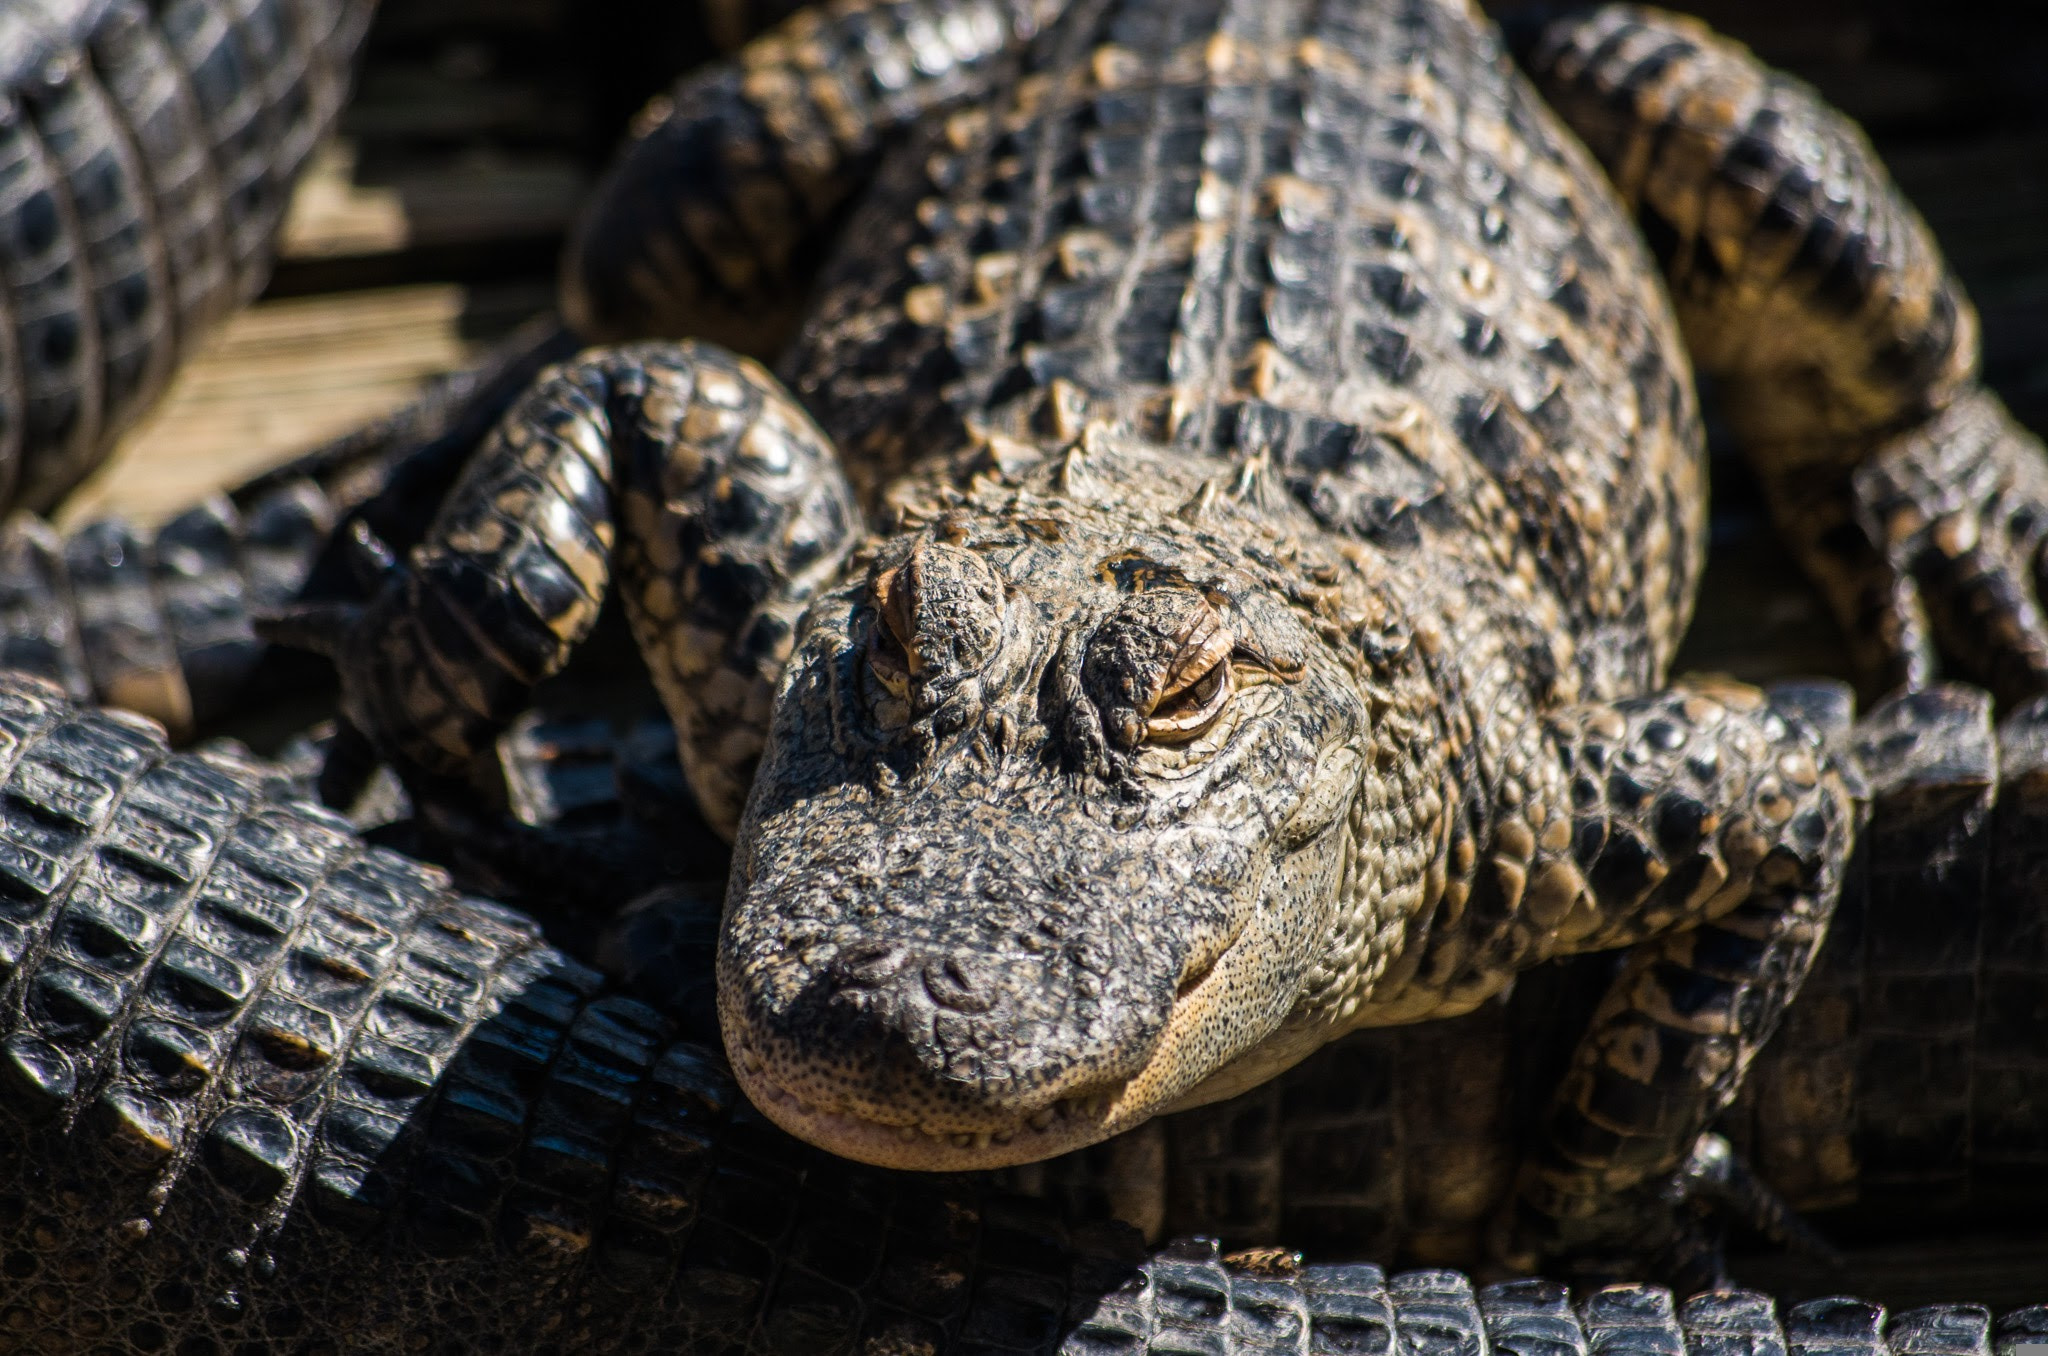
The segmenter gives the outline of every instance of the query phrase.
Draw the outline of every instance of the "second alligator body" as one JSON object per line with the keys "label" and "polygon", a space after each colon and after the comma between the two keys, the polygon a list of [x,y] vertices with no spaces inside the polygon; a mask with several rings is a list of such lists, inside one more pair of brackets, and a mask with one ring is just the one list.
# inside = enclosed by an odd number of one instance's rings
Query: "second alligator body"
{"label": "second alligator body", "polygon": [[268,277],[273,241],[299,171],[339,111],[374,0],[169,0],[46,0],[12,5],[0,21],[0,285],[0,506],[47,510],[100,462],[117,438],[159,395],[173,368],[231,309],[252,299]]}

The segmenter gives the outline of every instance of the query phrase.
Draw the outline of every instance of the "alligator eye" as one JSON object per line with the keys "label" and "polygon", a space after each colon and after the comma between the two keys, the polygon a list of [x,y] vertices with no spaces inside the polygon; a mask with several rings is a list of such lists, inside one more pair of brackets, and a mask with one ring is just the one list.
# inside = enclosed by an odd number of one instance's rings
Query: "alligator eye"
{"label": "alligator eye", "polygon": [[910,652],[885,610],[871,629],[868,650],[868,664],[875,678],[891,693],[900,699],[908,696],[912,669]]}
{"label": "alligator eye", "polygon": [[900,699],[908,696],[911,678],[920,666],[912,642],[914,623],[910,607],[913,585],[901,567],[878,576],[873,585],[872,595],[877,615],[869,637],[868,660],[871,671],[884,688]]}
{"label": "alligator eye", "polygon": [[1164,694],[1145,719],[1145,737],[1148,742],[1166,744],[1179,743],[1195,738],[1212,725],[1221,714],[1235,687],[1232,664],[1226,656],[1216,662],[1190,682]]}

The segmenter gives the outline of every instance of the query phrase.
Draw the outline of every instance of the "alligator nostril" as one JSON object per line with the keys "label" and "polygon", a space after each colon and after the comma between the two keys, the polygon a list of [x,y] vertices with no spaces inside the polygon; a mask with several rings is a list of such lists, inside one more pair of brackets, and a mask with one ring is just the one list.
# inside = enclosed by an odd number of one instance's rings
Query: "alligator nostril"
{"label": "alligator nostril", "polygon": [[924,985],[932,1000],[940,1006],[963,1013],[976,1014],[987,1012],[994,1006],[997,989],[993,976],[981,965],[956,955],[927,963],[923,970]]}
{"label": "alligator nostril", "polygon": [[908,959],[908,954],[902,947],[889,943],[874,941],[853,944],[844,948],[833,963],[834,975],[844,987],[872,988],[881,986],[903,969]]}

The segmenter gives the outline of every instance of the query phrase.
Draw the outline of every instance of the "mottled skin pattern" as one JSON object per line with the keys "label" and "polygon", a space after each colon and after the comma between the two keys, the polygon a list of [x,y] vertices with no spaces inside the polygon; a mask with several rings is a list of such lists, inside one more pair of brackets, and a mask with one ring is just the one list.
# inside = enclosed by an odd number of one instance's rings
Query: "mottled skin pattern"
{"label": "mottled skin pattern", "polygon": [[[2029,703],[1992,731],[1989,697],[1973,689],[1939,687],[1884,703],[1859,722],[1851,742],[1871,787],[1871,814],[1815,972],[1720,1126],[1765,1181],[1836,1243],[1896,1242],[1899,1272],[1855,1272],[1827,1283],[1937,1299],[1962,1287],[1980,1298],[2022,1299],[2047,1252],[2005,1234],[2003,1267],[1989,1254],[1927,1266],[1926,1239],[2030,1225],[2048,1194],[2048,1051],[2039,1042],[2041,994],[2048,991],[2044,808],[2048,803],[2048,700]],[[1236,1248],[1284,1239],[1317,1255],[1355,1254],[1474,1266],[1560,1063],[1606,982],[1599,956],[1523,973],[1510,991],[1462,1018],[1356,1033],[1259,1088],[1215,1105],[1168,1116],[1096,1148],[1010,1174],[1018,1187],[1120,1215],[1158,1238],[1203,1231]],[[596,949],[600,965],[629,991],[707,1039],[716,1034],[711,994],[725,855],[702,837],[677,854],[677,830],[692,817],[671,731],[652,719],[621,732],[604,720],[527,718],[499,744],[524,820],[547,831],[531,849],[466,854],[496,889],[510,888],[556,917],[565,905],[601,919],[640,882],[687,879],[636,902]],[[1773,692],[1829,725],[1847,708],[1839,686],[1801,686]],[[1742,1219],[1753,1209],[1728,1189],[1701,1183],[1702,1202]],[[1786,1263],[1744,1255],[1731,1266],[1748,1283],[1781,1274]],[[1906,1270],[1910,1243],[1923,1246],[1918,1272]]]}
{"label": "mottled skin pattern", "polygon": [[159,731],[132,716],[69,707],[52,687],[0,680],[0,1124],[0,1343],[20,1351],[380,1352],[417,1347],[446,1352],[1017,1352],[1399,1353],[1428,1348],[1704,1356],[1728,1350],[2006,1356],[2048,1334],[2048,1304],[2005,1316],[1958,1304],[1895,1314],[1849,1299],[1783,1307],[1742,1291],[1675,1301],[1656,1287],[1627,1285],[1581,1294],[1527,1279],[1480,1289],[1457,1273],[1303,1262],[1279,1249],[1220,1259],[1212,1242],[1147,1251],[1128,1229],[1004,1195],[984,1179],[893,1173],[848,1164],[782,1135],[746,1102],[718,1056],[552,948],[517,913],[452,892],[438,873],[359,843],[332,814],[275,800],[275,774],[238,758],[169,754]]}
{"label": "mottled skin pattern", "polygon": [[[649,106],[568,247],[561,280],[565,321],[588,342],[690,334],[766,359],[778,352],[801,320],[812,280],[846,212],[894,132],[937,106],[984,97],[1008,66],[1007,56],[1062,7],[1063,0],[873,0],[805,9],[743,48],[736,60],[694,75]],[[706,6],[708,28],[728,42],[791,6],[731,0]],[[674,191],[679,182],[698,186],[684,199]]]}
{"label": "mottled skin pattern", "polygon": [[272,241],[297,173],[343,102],[351,57],[367,24],[374,0],[36,0],[8,5],[0,20],[0,356],[0,505],[46,510],[88,473],[158,394],[174,366],[228,310],[253,298],[268,274]]}
{"label": "mottled skin pattern", "polygon": [[[1814,973],[1719,1127],[1783,1203],[1745,1200],[1743,1182],[1696,1184],[1699,1205],[1784,1231],[1787,1204],[1838,1245],[1897,1247],[1897,1272],[1852,1272],[1825,1284],[1938,1298],[1962,1288],[1983,1298],[2023,1300],[2048,1242],[2026,1238],[2048,1193],[2048,1052],[2039,1042],[2041,994],[2048,993],[2048,839],[2039,832],[2048,797],[2048,701],[2031,702],[1993,729],[1988,695],[1947,685],[1886,701],[1859,722],[1850,741],[1871,787],[1871,814]],[[1366,1255],[1444,1265],[1476,1265],[1560,1065],[1606,984],[1612,958],[1598,955],[1523,972],[1511,989],[1460,1018],[1354,1033],[1260,1087],[1219,1103],[1163,1117],[1101,1146],[1007,1173],[1017,1188],[1125,1218],[1156,1238],[1201,1232],[1240,1248],[1282,1239],[1315,1255]],[[610,926],[595,955],[624,989],[708,1037],[717,1030],[710,1002],[723,892],[723,854],[702,838],[677,867],[654,851],[690,814],[670,731],[650,720],[621,735],[602,722],[527,719],[501,743],[500,757],[528,791],[527,822],[547,827],[547,849],[520,858],[504,881],[553,913],[567,901],[602,918],[626,892],[580,861],[601,831],[614,875],[629,868],[650,884],[685,878],[639,900]],[[1995,1252],[1928,1265],[1927,1240],[1968,1230],[2000,1239],[2009,1264],[1993,1268]],[[1795,684],[1772,694],[1830,726],[1848,707],[1841,686]],[[1738,1255],[1730,1268],[1748,1284],[1782,1274],[1788,1259]],[[579,861],[537,895],[530,861],[566,854]],[[654,840],[632,834],[638,824],[671,826]]]}
{"label": "mottled skin pattern", "polygon": [[1549,30],[1528,58],[1539,87],[1606,166],[1667,273],[1694,363],[1721,380],[1724,410],[1768,484],[1780,526],[1842,618],[1874,690],[1924,685],[1937,669],[1937,653],[2008,701],[2048,687],[2048,627],[2041,614],[2048,475],[2040,444],[1979,384],[1978,318],[1915,211],[1892,188],[1862,132],[1796,81],[1769,70],[1695,21],[1617,4]]}
{"label": "mottled skin pattern", "polygon": [[[1622,202],[1468,9],[1447,0],[1175,5],[1092,0],[1048,21],[974,109],[919,121],[883,163],[782,369],[816,426],[763,374],[702,345],[603,352],[543,380],[457,487],[428,540],[326,647],[341,652],[350,719],[384,753],[456,775],[588,627],[616,556],[625,598],[709,817],[727,825],[749,780],[719,962],[721,1011],[742,1086],[779,1122],[857,1158],[934,1169],[1030,1161],[1253,1084],[1351,1028],[1461,1014],[1546,957],[1630,947],[1527,1156],[1493,1249],[1513,1265],[1598,1250],[1694,1254],[1657,1194],[1738,1086],[1822,940],[1855,820],[1853,779],[1797,712],[1725,684],[1658,690],[1697,583],[1704,507],[1698,432],[1679,320],[1733,389],[1739,427],[1781,496],[1812,492],[1822,443],[1889,465],[1886,439],[1932,436],[1969,395],[1975,333],[1910,214],[1867,158],[1842,170],[1882,219],[1833,291],[1807,296],[1802,262],[1763,278],[1761,307],[1799,316],[1828,418],[1771,422],[1784,370],[1728,358],[1722,280],[1697,259],[1765,236],[1772,218],[1696,213],[1690,254],[1659,238],[1685,299],[1675,319]],[[805,139],[827,78],[743,82],[729,69],[708,112],[679,99],[660,145],[721,149],[655,209],[646,176],[622,172],[600,221],[742,212],[756,179],[806,183],[761,140],[851,175],[870,139],[970,85],[909,83],[904,101],[833,101],[834,136]],[[1741,196],[1753,160],[1828,151],[1784,119],[1652,176],[1678,203]],[[621,285],[666,307],[728,262],[713,233]],[[1917,602],[1994,654],[2026,625],[1930,590]],[[1599,150],[1649,133],[1666,104],[1615,96],[1584,121]],[[1552,78],[1569,86],[1578,33],[1661,20],[1605,11],[1551,39]],[[866,7],[846,5],[809,33],[858,31]],[[1801,92],[1771,84],[1804,117],[1838,127]],[[2035,451],[2006,439],[1991,457],[2001,473]],[[1841,523],[1865,490],[1836,475]],[[854,80],[889,89],[883,57]],[[1677,98],[1678,146],[1698,121]]]}
{"label": "mottled skin pattern", "polygon": [[[269,631],[331,652],[343,675],[344,717],[404,765],[457,777],[525,705],[533,684],[559,668],[595,624],[615,566],[623,576],[629,620],[668,702],[705,816],[730,828],[747,791],[743,773],[758,755],[769,693],[805,600],[802,583],[827,577],[860,517],[817,428],[757,366],[717,350],[685,346],[598,354],[549,372],[512,410],[477,455],[410,561],[384,560],[385,580],[365,605],[341,612],[317,605]],[[784,582],[784,595],[769,597],[768,580]]]}
{"label": "mottled skin pattern", "polygon": [[[1857,728],[1855,746],[1873,784],[1873,815],[1816,970],[1720,1127],[1765,1181],[1837,1244],[1920,1246],[1970,1230],[2003,1230],[2004,1284],[2024,1284],[2045,1261],[2037,1224],[2048,1183],[2048,1111],[2039,1094],[2048,1065],[2039,1037],[2048,953],[2043,950],[2041,803],[2048,705],[2033,702],[1992,733],[1988,699],[1972,689],[1939,688],[1882,706]],[[1606,981],[1598,958],[1526,972],[1507,996],[1457,1020],[1354,1034],[1238,1099],[1166,1116],[1127,1137],[1010,1175],[1022,1188],[1111,1210],[1163,1237],[1199,1229],[1237,1247],[1283,1238],[1316,1254],[1344,1249],[1466,1266],[1485,1254],[1488,1232],[1548,1101],[1548,1084]],[[1751,1210],[1705,1183],[1695,1197],[1740,1219]],[[1986,1285],[1998,1247],[1961,1272]],[[1732,1270],[1753,1284],[1761,1259],[1737,1258]],[[1849,1284],[1814,1267],[1807,1284]]]}

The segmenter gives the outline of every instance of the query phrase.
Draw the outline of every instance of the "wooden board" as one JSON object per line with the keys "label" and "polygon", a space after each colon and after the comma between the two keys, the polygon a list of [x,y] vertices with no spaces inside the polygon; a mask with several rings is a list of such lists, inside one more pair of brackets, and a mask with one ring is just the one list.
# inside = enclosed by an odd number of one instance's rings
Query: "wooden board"
{"label": "wooden board", "polygon": [[179,374],[165,402],[123,441],[113,458],[66,503],[58,518],[64,525],[116,512],[149,523],[168,517],[214,490],[260,471],[403,404],[429,376],[469,363],[482,348],[549,303],[552,293],[544,281],[471,288],[445,283],[266,301],[234,317],[202,354]]}

